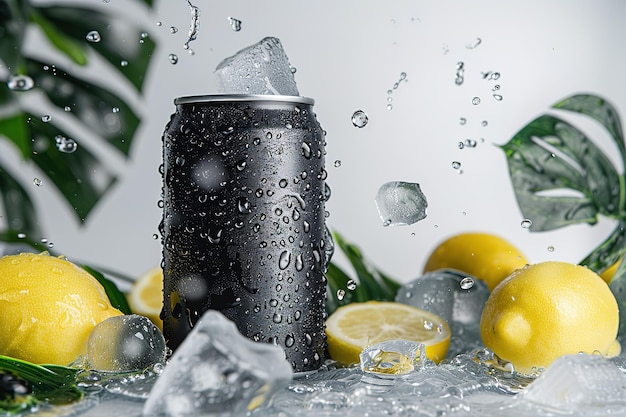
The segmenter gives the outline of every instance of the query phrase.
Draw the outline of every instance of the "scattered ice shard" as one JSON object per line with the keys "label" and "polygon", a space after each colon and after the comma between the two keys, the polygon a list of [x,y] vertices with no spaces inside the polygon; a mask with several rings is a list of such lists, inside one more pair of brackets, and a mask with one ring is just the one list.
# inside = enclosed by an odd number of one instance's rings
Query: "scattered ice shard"
{"label": "scattered ice shard", "polygon": [[472,350],[482,345],[479,326],[483,308],[486,301],[489,296],[489,290],[483,282],[462,272],[450,269],[442,269],[435,271],[429,272],[418,278],[405,284],[398,290],[395,301],[410,305],[433,313],[443,318],[449,324],[452,333],[450,346],[447,357],[452,357],[459,353]]}
{"label": "scattered ice shard", "polygon": [[383,184],[378,191],[375,200],[378,211],[384,226],[407,225],[412,224],[425,218],[426,216],[427,201],[425,196],[421,190],[419,184],[399,181],[394,181]]}
{"label": "scattered ice shard", "polygon": [[[573,413],[581,409],[598,408],[599,414],[606,415],[612,412],[616,415],[624,413],[626,409],[626,375],[615,364],[599,355],[591,355],[581,354],[563,356],[554,362],[533,382],[519,395],[522,399],[554,409],[569,411]],[[614,406],[619,408],[611,410]]]}
{"label": "scattered ice shard", "polygon": [[288,95],[297,97],[299,94],[288,58],[279,39],[272,37],[266,37],[259,42],[244,49],[232,56],[223,60],[216,68],[214,74],[216,78],[218,91],[224,94]]}
{"label": "scattered ice shard", "polygon": [[121,372],[140,371],[159,363],[165,363],[166,353],[166,347],[165,340],[160,330],[146,317],[138,315],[125,315],[112,317],[101,322],[91,332],[86,345],[84,357],[85,367],[94,370],[108,372]]}
{"label": "scattered ice shard", "polygon": [[205,313],[173,355],[155,384],[144,406],[143,412],[144,416],[167,416],[171,417],[194,416],[234,416],[245,415],[246,411],[261,405],[274,391],[288,384],[292,377],[292,366],[286,361],[284,351],[278,346],[270,344],[253,342],[240,334],[234,324],[217,311],[210,310]]}
{"label": "scattered ice shard", "polygon": [[403,375],[411,372],[424,366],[427,360],[425,351],[425,347],[423,344],[405,340],[389,340],[368,347],[363,350],[360,355],[360,364],[362,371],[370,373],[388,375]]}

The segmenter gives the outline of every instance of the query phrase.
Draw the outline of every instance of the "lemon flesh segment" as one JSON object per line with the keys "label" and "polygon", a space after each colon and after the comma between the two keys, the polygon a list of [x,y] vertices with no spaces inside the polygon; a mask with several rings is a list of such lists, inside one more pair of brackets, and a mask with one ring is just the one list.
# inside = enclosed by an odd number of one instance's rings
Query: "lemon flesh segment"
{"label": "lemon flesh segment", "polygon": [[482,340],[499,358],[512,364],[517,372],[531,375],[538,369],[548,367],[554,360],[564,355],[582,352],[590,354],[598,352],[606,356],[618,355],[621,348],[616,340],[619,322],[619,315],[617,302],[606,282],[591,270],[583,266],[562,262],[549,261],[528,266],[518,270],[496,287],[488,299],[483,310],[480,326]]}
{"label": "lemon flesh segment", "polygon": [[144,273],[134,284],[127,297],[129,305],[133,313],[148,317],[159,329],[163,330],[163,323],[160,315],[163,304],[163,270],[159,267],[155,267]]}
{"label": "lemon flesh segment", "polygon": [[371,301],[369,302],[348,304],[337,309],[326,321],[326,331],[329,353],[332,359],[346,365],[359,362],[359,355],[363,349],[381,342],[391,340],[406,340],[424,344],[427,357],[437,363],[441,362],[445,357],[449,346],[451,333],[448,324],[440,317],[430,312],[400,303]]}
{"label": "lemon flesh segment", "polygon": [[49,364],[68,365],[77,359],[89,334],[97,324],[108,318],[123,314],[118,310],[112,307],[104,289],[100,283],[86,271],[62,257],[56,258],[45,253],[39,254],[23,253],[19,255],[8,255],[0,258],[0,354],[39,364]]}
{"label": "lemon flesh segment", "polygon": [[528,263],[527,259],[518,248],[505,239],[495,235],[476,232],[478,233],[462,233],[451,237],[440,243],[433,251],[428,258],[424,268],[424,272],[447,268],[461,271],[484,281],[491,292],[499,283],[515,270],[524,266]]}

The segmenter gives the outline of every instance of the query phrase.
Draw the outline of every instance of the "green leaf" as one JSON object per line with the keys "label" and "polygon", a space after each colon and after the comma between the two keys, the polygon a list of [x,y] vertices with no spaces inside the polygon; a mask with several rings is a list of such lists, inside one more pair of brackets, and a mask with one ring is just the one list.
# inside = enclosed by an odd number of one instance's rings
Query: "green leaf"
{"label": "green leaf", "polygon": [[42,87],[52,103],[62,110],[69,105],[72,114],[95,133],[107,141],[113,147],[128,156],[133,137],[140,123],[140,118],[130,106],[120,97],[103,88],[76,78],[57,66],[53,72],[51,66],[35,60],[27,60],[28,73],[34,81],[37,86]]}
{"label": "green leaf", "polygon": [[56,136],[69,137],[66,133],[49,124],[38,121],[34,116],[30,116],[32,120],[29,124],[33,140],[32,147],[32,159],[39,168],[44,172],[73,208],[79,220],[83,222],[96,204],[114,183],[116,178],[108,169],[105,163],[96,157],[75,139],[78,145],[76,150],[72,153],[64,153],[59,151],[56,146]]}
{"label": "green leaf", "polygon": [[40,229],[34,206],[28,194],[17,180],[0,165],[0,196],[4,209],[5,222],[9,228],[20,231],[32,237],[40,237]]}
{"label": "green leaf", "polygon": [[30,141],[31,143],[30,133],[27,127],[27,115],[20,112],[19,113],[0,119],[0,136],[3,136],[8,139],[16,145],[22,155],[25,159],[30,157],[31,147]]}
{"label": "green leaf", "polygon": [[131,17],[127,17],[123,33],[119,31],[120,23],[124,18],[120,16],[115,16],[102,11],[79,7],[53,6],[37,6],[38,12],[55,25],[59,30],[72,39],[84,42],[87,34],[92,31],[98,31],[101,38],[100,42],[86,42],[90,47],[113,65],[137,90],[141,90],[155,45],[150,37],[142,37],[142,33],[147,33],[146,29],[137,27]]}
{"label": "green leaf", "polygon": [[609,102],[602,98],[594,95],[575,95],[559,102],[552,106],[555,108],[577,112],[592,117],[603,125],[611,135],[619,149],[623,160],[626,165],[626,151],[621,121],[618,112]]}
{"label": "green leaf", "polygon": [[[383,301],[394,301],[397,290],[401,285],[390,277],[382,273],[368,263],[362,255],[359,249],[354,245],[345,241],[339,233],[333,232],[333,239],[335,243],[347,257],[357,276],[355,289],[351,290],[347,288],[347,283],[351,280],[347,274],[338,267],[331,263],[326,274],[328,279],[329,289],[333,298],[327,305],[327,311],[330,315],[334,311],[333,306],[338,307],[353,302],[363,302],[372,300]],[[337,296],[337,290],[341,289],[345,291],[343,300],[339,300]]]}
{"label": "green leaf", "polygon": [[510,173],[518,204],[524,216],[532,221],[531,231],[546,231],[572,224],[584,222],[595,225],[599,213],[609,216],[618,216],[620,209],[620,183],[618,173],[600,149],[581,132],[570,124],[554,116],[544,115],[531,122],[514,136],[509,143],[502,146],[507,158]]}
{"label": "green leaf", "polygon": [[32,21],[40,27],[47,38],[54,47],[75,63],[82,66],[86,65],[88,61],[87,56],[82,45],[79,43],[60,32],[57,27],[34,9],[34,10],[31,16]]}
{"label": "green leaf", "polygon": [[85,265],[80,266],[95,277],[104,288],[107,295],[113,307],[119,310],[125,315],[132,314],[132,312],[123,293],[119,290],[115,283],[106,278],[102,273],[89,266]]}
{"label": "green leaf", "polygon": [[31,383],[33,390],[33,394],[36,399],[56,404],[68,403],[79,400],[83,396],[76,386],[77,376],[81,369],[65,367],[56,365],[38,365],[22,360],[0,355],[0,371],[9,372]]}
{"label": "green leaf", "polygon": [[621,219],[618,223],[616,227],[606,240],[595,249],[584,259],[579,263],[588,267],[599,274],[603,272],[621,259],[625,253],[626,255],[626,219]]}

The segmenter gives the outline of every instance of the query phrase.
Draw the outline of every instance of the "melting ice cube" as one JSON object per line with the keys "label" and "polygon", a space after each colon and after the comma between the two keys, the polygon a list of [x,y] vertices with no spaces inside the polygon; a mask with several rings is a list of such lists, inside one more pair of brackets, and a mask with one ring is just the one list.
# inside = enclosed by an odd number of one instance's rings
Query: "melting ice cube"
{"label": "melting ice cube", "polygon": [[377,374],[399,375],[408,374],[416,369],[424,366],[427,360],[425,351],[425,347],[423,344],[405,340],[389,340],[368,347],[361,352],[360,357],[360,363],[361,369],[365,372]]}
{"label": "melting ice cube", "polygon": [[95,326],[88,338],[84,356],[85,366],[94,370],[108,372],[118,372],[141,371],[155,364],[165,362],[166,352],[165,340],[160,330],[146,317],[138,315],[125,315],[108,318]]}
{"label": "melting ice cube", "polygon": [[246,411],[260,405],[276,390],[289,382],[292,378],[292,368],[285,358],[285,354],[281,347],[271,344],[254,342],[241,335],[233,323],[217,311],[210,310],[205,313],[175,352],[156,382],[145,404],[143,411],[145,416],[234,416],[245,415]]}
{"label": "melting ice cube", "polygon": [[452,331],[451,342],[448,357],[480,347],[482,343],[480,334],[479,325],[484,305],[489,295],[489,291],[483,282],[456,270],[448,269],[433,271],[405,284],[398,290],[395,301],[410,305],[434,313],[446,320]]}
{"label": "melting ice cube", "polygon": [[214,74],[216,78],[218,91],[225,94],[288,95],[297,97],[299,94],[288,58],[279,39],[272,37],[266,37],[259,42],[244,49],[224,60],[216,67]]}
{"label": "melting ice cube", "polygon": [[394,181],[383,184],[378,190],[375,201],[380,216],[383,221],[383,226],[406,225],[412,224],[425,218],[426,216],[427,200],[420,187],[419,184],[399,181]]}
{"label": "melting ice cube", "polygon": [[626,374],[610,361],[599,355],[577,354],[560,357],[554,362],[533,382],[520,395],[522,399],[554,408],[574,412],[582,407],[594,406],[603,411],[599,414],[608,415],[612,406],[621,405],[618,409],[612,410],[615,415],[624,413],[626,398]]}

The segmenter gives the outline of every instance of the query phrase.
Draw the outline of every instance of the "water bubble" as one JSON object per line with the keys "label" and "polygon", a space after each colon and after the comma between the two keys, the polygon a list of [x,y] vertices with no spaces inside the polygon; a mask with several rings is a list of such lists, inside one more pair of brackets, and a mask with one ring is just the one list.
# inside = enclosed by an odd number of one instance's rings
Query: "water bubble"
{"label": "water bubble", "polygon": [[237,32],[241,30],[242,21],[232,17],[228,17],[228,20],[230,24],[232,30]]}
{"label": "water bubble", "polygon": [[14,91],[28,91],[34,87],[34,81],[29,76],[25,75],[13,75],[8,79],[7,84],[8,88]]}
{"label": "water bubble", "polygon": [[351,119],[352,123],[355,127],[362,128],[367,125],[368,121],[368,117],[366,113],[362,110],[358,110],[353,113],[353,114]]}
{"label": "water bubble", "polygon": [[77,143],[73,139],[65,137],[61,135],[56,135],[55,140],[56,146],[59,151],[63,153],[72,153],[76,151],[78,147]]}
{"label": "water bubble", "polygon": [[530,228],[532,224],[532,220],[528,219],[523,219],[520,224],[522,228],[528,229]]}
{"label": "water bubble", "polygon": [[168,57],[169,62],[174,65],[178,63],[178,59],[179,59],[177,55],[172,53],[173,54],[169,54]]}
{"label": "water bubble", "polygon": [[472,99],[472,103],[473,105],[477,105],[481,103],[481,101],[480,97],[477,97],[477,96]]}
{"label": "water bubble", "polygon": [[474,285],[474,279],[471,277],[464,277],[460,282],[460,288],[464,290],[466,290],[471,289]]}
{"label": "water bubble", "polygon": [[101,41],[101,36],[99,32],[95,30],[91,30],[93,31],[88,32],[85,38],[86,38],[86,40],[93,43],[97,43]]}
{"label": "water bubble", "polygon": [[39,187],[43,186],[43,181],[40,179],[36,177],[33,180],[34,185]]}
{"label": "water bubble", "polygon": [[42,122],[47,123],[51,121],[52,117],[49,115],[43,115],[41,118]]}

